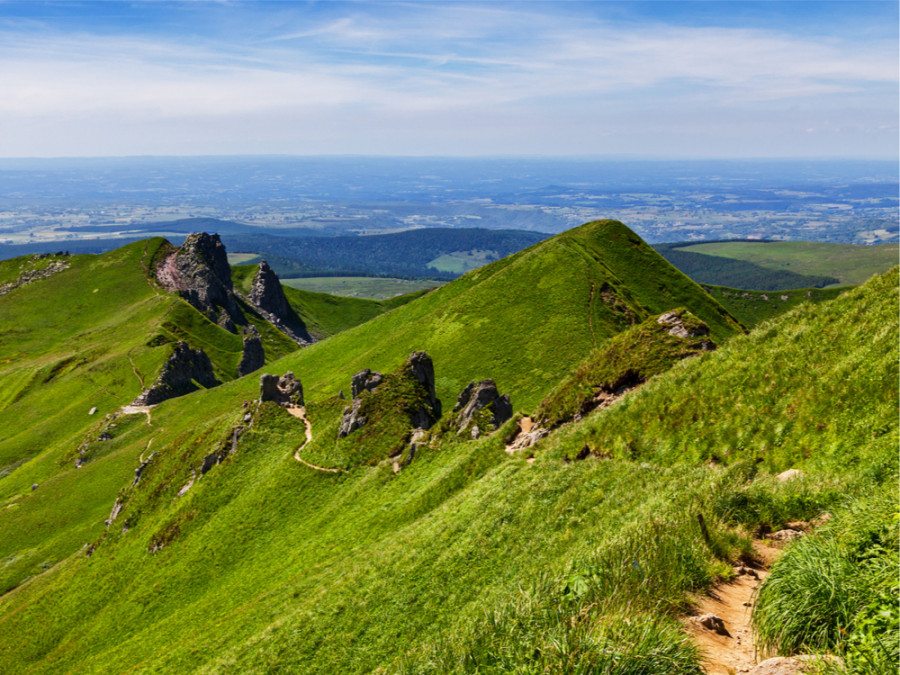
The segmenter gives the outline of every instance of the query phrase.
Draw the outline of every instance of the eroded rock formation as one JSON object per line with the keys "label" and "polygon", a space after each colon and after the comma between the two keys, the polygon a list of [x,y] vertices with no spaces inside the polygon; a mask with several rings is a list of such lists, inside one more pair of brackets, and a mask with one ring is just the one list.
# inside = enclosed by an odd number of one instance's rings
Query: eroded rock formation
{"label": "eroded rock formation", "polygon": [[250,325],[243,331],[243,344],[241,361],[238,366],[238,375],[243,376],[259,369],[265,364],[265,354],[260,335],[254,325]]}
{"label": "eroded rock formation", "polygon": [[368,369],[364,369],[354,374],[351,380],[351,398],[357,398],[364,391],[374,391],[383,381],[383,375],[379,372]]}
{"label": "eroded rock formation", "polygon": [[200,233],[189,234],[182,246],[166,258],[156,271],[156,279],[168,290],[178,292],[188,302],[215,323],[232,332],[236,332],[236,325],[242,325],[246,322],[235,301],[233,286],[225,248],[218,234]]}
{"label": "eroded rock formation", "polygon": [[253,305],[258,312],[285,334],[300,345],[310,344],[313,340],[303,322],[290,305],[285,295],[278,276],[264,259],[259,265],[246,300]]}
{"label": "eroded rock formation", "polygon": [[175,344],[173,352],[162,368],[154,383],[131,403],[136,406],[154,405],[168,399],[184,395],[198,389],[198,385],[207,388],[215,387],[220,384],[214,374],[212,364],[203,349],[192,349],[185,341],[180,341]]}
{"label": "eroded rock formation", "polygon": [[302,382],[289,371],[282,376],[270,374],[264,374],[260,376],[260,402],[271,401],[283,405],[304,405]]}
{"label": "eroded rock formation", "polygon": [[[508,394],[500,395],[495,383],[492,379],[486,379],[479,382],[470,382],[458,397],[457,404],[452,411],[457,414],[453,424],[457,429],[459,434],[469,430],[474,438],[497,429],[505,422],[512,417],[513,411],[510,399]],[[478,423],[477,414],[484,409],[490,414],[487,422],[491,428],[484,428],[485,422]]]}

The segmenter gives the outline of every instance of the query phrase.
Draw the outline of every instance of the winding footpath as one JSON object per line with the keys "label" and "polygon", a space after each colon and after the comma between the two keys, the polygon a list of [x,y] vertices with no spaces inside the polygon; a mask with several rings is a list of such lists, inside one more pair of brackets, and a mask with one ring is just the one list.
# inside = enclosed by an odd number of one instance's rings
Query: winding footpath
{"label": "winding footpath", "polygon": [[293,456],[296,461],[314,470],[331,473],[345,473],[345,469],[322,467],[308,462],[301,457],[300,453],[312,439],[312,428],[311,423],[305,413],[305,407],[300,406],[288,407],[288,412],[295,417],[302,420],[305,425],[305,441],[295,452]]}

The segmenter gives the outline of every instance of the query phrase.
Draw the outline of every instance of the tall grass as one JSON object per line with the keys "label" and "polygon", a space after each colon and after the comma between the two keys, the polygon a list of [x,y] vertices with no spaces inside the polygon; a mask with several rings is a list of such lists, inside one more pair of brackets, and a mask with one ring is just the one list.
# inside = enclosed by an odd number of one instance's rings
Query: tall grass
{"label": "tall grass", "polygon": [[845,668],[854,673],[897,672],[900,616],[898,609],[898,543],[898,519],[894,489],[881,488],[868,498],[852,503],[839,512],[833,522],[820,532],[798,541],[786,551],[759,592],[753,615],[759,644],[763,649],[784,654],[804,652],[836,652],[846,657]]}

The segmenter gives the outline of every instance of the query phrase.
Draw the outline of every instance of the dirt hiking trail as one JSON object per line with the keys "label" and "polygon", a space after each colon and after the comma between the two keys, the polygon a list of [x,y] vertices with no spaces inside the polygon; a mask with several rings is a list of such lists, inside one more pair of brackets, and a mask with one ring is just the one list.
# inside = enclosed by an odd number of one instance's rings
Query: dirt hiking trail
{"label": "dirt hiking trail", "polygon": [[304,422],[305,426],[305,440],[303,444],[297,448],[293,456],[296,461],[314,470],[332,473],[344,473],[345,469],[322,467],[308,462],[301,457],[300,453],[303,449],[312,439],[312,426],[305,412],[305,407],[299,406],[294,406],[287,409],[290,414]]}
{"label": "dirt hiking trail", "polygon": [[[768,570],[782,551],[769,546],[762,541],[756,540],[753,545],[759,563],[755,567],[736,566],[738,574],[732,581],[720,585],[711,590],[709,594],[701,598],[697,606],[697,615],[686,619],[687,629],[703,653],[705,672],[709,675],[731,675],[750,672],[757,664],[754,637],[750,620],[754,591],[768,575]],[[714,615],[722,620],[725,634],[702,624],[698,620],[708,615]]]}

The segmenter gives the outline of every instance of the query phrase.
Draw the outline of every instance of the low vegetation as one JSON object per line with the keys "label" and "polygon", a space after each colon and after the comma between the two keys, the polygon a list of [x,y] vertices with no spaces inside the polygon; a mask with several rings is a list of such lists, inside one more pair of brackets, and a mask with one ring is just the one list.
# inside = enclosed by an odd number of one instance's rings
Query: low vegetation
{"label": "low vegetation", "polygon": [[[704,591],[734,575],[734,563],[752,556],[752,538],[793,521],[833,516],[827,525],[791,546],[760,593],[756,617],[765,644],[773,649],[835,652],[852,672],[866,672],[863,663],[898,665],[895,651],[879,651],[880,635],[896,632],[896,509],[891,500],[897,482],[898,274],[895,270],[820,304],[802,303],[745,334],[733,316],[620,223],[601,220],[544,241],[266,366],[270,373],[291,370],[303,381],[308,423],[273,403],[257,404],[258,378],[253,375],[165,402],[110,429],[104,457],[77,471],[49,469],[86,435],[99,433],[105,422],[84,412],[76,433],[50,429],[51,445],[0,480],[0,560],[11,569],[25,559],[0,599],[0,663],[14,673],[97,672],[702,673],[702,656],[679,621]],[[491,377],[519,410],[561,422],[583,412],[581,421],[561,425],[525,453],[505,452],[517,419],[476,440],[451,433],[426,437],[411,463],[396,467],[390,459],[412,431],[408,409],[422,394],[394,371],[417,348],[431,355],[445,415],[467,382]],[[365,367],[389,373],[374,394],[364,394],[370,421],[341,440],[336,437],[352,374]],[[647,382],[600,410],[582,411],[581,402],[605,382],[618,383],[624,368]],[[41,377],[60,382],[77,367],[55,358],[42,365]],[[676,338],[658,317],[675,310],[691,339]],[[138,300],[165,303],[138,273]],[[332,327],[352,320],[351,303],[337,302]],[[794,481],[778,480],[788,467],[801,472]],[[719,345],[713,352],[695,346],[705,338]],[[4,432],[15,425],[3,410]]]}

